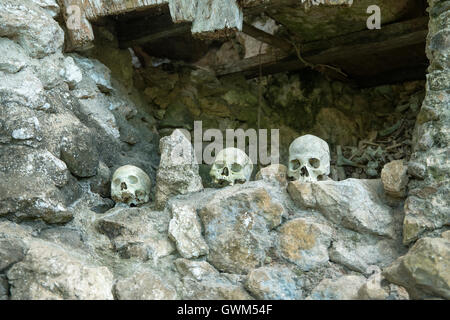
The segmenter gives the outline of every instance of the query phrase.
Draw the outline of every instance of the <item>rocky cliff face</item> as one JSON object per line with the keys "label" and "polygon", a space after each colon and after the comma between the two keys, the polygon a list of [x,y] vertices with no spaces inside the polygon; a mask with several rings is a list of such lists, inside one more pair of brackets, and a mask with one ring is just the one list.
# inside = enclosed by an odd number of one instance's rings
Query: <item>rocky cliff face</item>
{"label": "rocky cliff face", "polygon": [[[96,29],[96,47],[83,55],[63,52],[64,32],[56,20],[60,12],[55,1],[24,0],[20,1],[0,0],[0,299],[397,299],[450,297],[448,171],[449,83],[448,2],[430,0],[430,33],[427,51],[431,62],[425,94],[421,81],[361,90],[311,74],[293,75],[283,74],[265,78],[261,84],[238,77],[218,79],[205,70],[189,68],[177,63],[160,65],[155,61],[143,68],[133,68],[130,51],[118,49],[114,35],[107,25]],[[203,120],[204,129],[256,128],[258,109],[261,115],[260,128],[280,128],[282,163],[286,163],[289,143],[301,134],[312,133],[328,141],[332,152],[332,179],[313,183],[289,182],[282,166],[264,168],[249,182],[219,189],[211,188],[206,165],[179,166],[167,155],[175,149],[190,150],[191,146],[174,128],[192,129],[193,120]],[[138,208],[111,201],[110,185],[113,171],[126,164],[138,166],[152,179],[151,201]]]}

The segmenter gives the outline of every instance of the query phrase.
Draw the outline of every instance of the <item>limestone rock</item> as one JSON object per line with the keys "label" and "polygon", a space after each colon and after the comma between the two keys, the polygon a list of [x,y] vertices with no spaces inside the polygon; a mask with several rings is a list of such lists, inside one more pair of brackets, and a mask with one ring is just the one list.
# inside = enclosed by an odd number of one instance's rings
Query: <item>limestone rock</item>
{"label": "limestone rock", "polygon": [[301,283],[297,277],[289,268],[282,266],[268,266],[252,270],[249,274],[246,284],[246,288],[258,299],[269,300],[299,300],[302,296],[302,291],[300,287]]}
{"label": "limestone rock", "polygon": [[109,109],[110,104],[105,96],[99,95],[92,98],[79,100],[80,106],[80,111],[87,116],[88,119],[99,126],[106,134],[115,139],[120,138],[119,128],[114,115]]}
{"label": "limestone rock", "polygon": [[272,238],[270,231],[281,223],[281,218],[283,211],[281,205],[273,201],[265,189],[256,187],[247,188],[238,185],[222,189],[199,211],[205,230],[205,238],[210,250],[208,257],[208,261],[221,271],[233,273],[246,273],[252,269],[261,265],[265,261],[269,248],[273,246]]}
{"label": "limestone rock", "polygon": [[64,81],[68,84],[70,88],[75,88],[77,84],[81,82],[83,80],[83,76],[81,71],[79,67],[75,64],[74,59],[71,57],[66,57],[64,61],[64,68],[60,71],[60,75],[64,78]]}
{"label": "limestone rock", "polygon": [[303,271],[309,271],[328,262],[329,258],[327,249],[330,245],[332,233],[332,229],[328,226],[312,222],[302,218],[296,218],[298,219],[291,220],[282,225],[279,231],[279,246],[282,257],[295,264]]}
{"label": "limestone rock", "polygon": [[58,16],[60,12],[60,8],[56,0],[30,0],[35,3],[42,8],[50,15],[54,18]]}
{"label": "limestone rock", "polygon": [[4,270],[23,259],[25,255],[25,251],[26,245],[22,240],[16,238],[10,239],[5,239],[0,237],[0,272]]}
{"label": "limestone rock", "polygon": [[175,300],[177,297],[177,293],[174,288],[169,285],[166,280],[161,279],[160,277],[150,272],[138,272],[131,277],[119,279],[116,283],[114,289],[118,300]]}
{"label": "limestone rock", "polygon": [[64,33],[58,24],[46,11],[35,4],[31,1],[25,0],[19,2],[14,0],[3,0],[0,5],[0,37],[14,38],[26,51],[32,58],[41,58],[45,56],[61,50],[64,43]]}
{"label": "limestone rock", "polygon": [[29,300],[27,299],[40,300],[68,299],[77,300],[113,300],[112,292],[113,277],[110,271],[105,267],[99,266],[85,256],[87,255],[82,256],[70,250],[70,252],[62,247],[40,240],[33,240],[23,261],[15,264],[8,272],[7,276],[11,286],[11,299],[18,300]]}
{"label": "limestone rock", "polygon": [[82,80],[76,87],[83,87],[87,85],[92,81],[102,93],[109,93],[113,91],[113,88],[111,82],[111,72],[106,66],[95,59],[91,59],[83,57],[79,55],[74,54],[70,56],[74,59],[76,64],[82,71]]}
{"label": "limestone rock", "polygon": [[418,240],[406,255],[401,257],[394,262],[391,266],[384,270],[383,274],[389,281],[406,288],[413,299],[418,299],[433,296],[439,296],[450,300],[450,241],[443,238],[423,238]]}
{"label": "limestone rock", "polygon": [[61,143],[61,158],[66,164],[72,174],[78,177],[90,177],[96,175],[99,162],[99,156],[96,148],[94,144],[93,138],[89,130],[84,127],[78,127],[76,131],[71,132],[71,134],[63,137]]}
{"label": "limestone rock", "polygon": [[9,284],[5,275],[0,275],[0,301],[3,300],[8,300],[9,298]]}
{"label": "limestone rock", "polygon": [[358,292],[358,298],[361,300],[383,300],[387,299],[389,295],[388,290],[382,287],[381,283],[383,279],[380,273],[378,272],[371,276],[361,287]]}
{"label": "limestone rock", "polygon": [[390,196],[400,198],[406,196],[406,186],[409,180],[407,175],[408,167],[404,165],[403,160],[396,160],[386,164],[383,168],[381,174],[381,179],[386,193]]}
{"label": "limestone rock", "polygon": [[0,38],[0,72],[11,73],[17,73],[25,67],[30,63],[29,59],[22,48],[11,40],[4,38]]}
{"label": "limestone rock", "polygon": [[281,185],[282,186],[287,186],[287,167],[281,164],[273,164],[263,168],[256,174],[255,179],[256,180],[264,180],[270,182],[275,182]]}
{"label": "limestone rock", "polygon": [[220,274],[212,265],[205,261],[197,261],[180,258],[175,261],[175,265],[179,273],[183,276],[187,276],[192,278],[198,281],[206,280],[209,276]]}
{"label": "limestone rock", "polygon": [[75,194],[64,187],[71,185],[67,168],[63,162],[46,150],[32,149],[21,146],[10,147],[3,147],[0,153],[0,175],[2,182],[0,185],[0,215],[6,215],[11,214],[20,219],[42,219],[49,223],[57,223],[66,222],[72,218],[72,213],[66,209]]}
{"label": "limestone rock", "polygon": [[183,257],[188,259],[195,258],[208,253],[208,247],[202,236],[202,228],[198,217],[194,208],[185,205],[183,206],[171,205],[170,210],[172,213],[172,219],[169,225],[169,235],[172,240],[175,241],[178,251]]}
{"label": "limestone rock", "polygon": [[349,229],[362,233],[369,233],[382,236],[393,237],[394,233],[393,224],[393,218],[391,210],[387,205],[383,204],[380,194],[383,190],[381,180],[370,180],[348,179],[346,180],[337,182],[331,180],[312,183],[302,183],[298,181],[290,182],[288,186],[288,191],[294,201],[298,206],[316,209],[323,214],[331,221]]}
{"label": "limestone rock", "polygon": [[399,241],[388,239],[382,239],[369,235],[361,235],[355,232],[348,231],[350,232],[340,235],[339,239],[335,240],[329,250],[330,260],[345,266],[350,269],[361,273],[366,274],[369,267],[375,265],[381,268],[387,267],[406,251]]}
{"label": "limestone rock", "polygon": [[39,109],[45,104],[44,89],[41,81],[28,68],[11,75],[0,71],[0,77],[2,80],[0,83],[0,103],[5,104],[18,103],[24,106],[34,109]]}
{"label": "limestone rock", "polygon": [[183,291],[183,299],[192,300],[192,299],[199,300],[251,300],[252,298],[238,281],[231,279],[225,274],[221,274],[208,263],[204,261],[193,261],[185,259],[179,259],[175,261],[178,272],[182,275]]}
{"label": "limestone rock", "polygon": [[346,275],[348,276],[343,276],[337,279],[326,279],[322,280],[319,284],[311,293],[307,298],[307,300],[358,300],[358,293],[361,287],[365,284],[366,280],[364,277],[360,276],[350,275]]}
{"label": "limestone rock", "polygon": [[142,207],[138,208],[116,207],[98,218],[95,223],[96,227],[99,232],[108,236],[112,243],[115,251],[124,259],[128,259],[132,257],[136,257],[144,261],[151,259],[156,261],[160,258],[171,254],[175,249],[168,237],[167,231],[170,217],[159,212],[152,211],[148,208]]}
{"label": "limestone rock", "polygon": [[158,208],[163,208],[171,196],[199,191],[203,189],[202,182],[199,173],[199,167],[191,143],[180,130],[175,130],[172,135],[162,138],[160,142],[160,148],[161,156],[160,165],[157,172],[156,191],[156,204]]}

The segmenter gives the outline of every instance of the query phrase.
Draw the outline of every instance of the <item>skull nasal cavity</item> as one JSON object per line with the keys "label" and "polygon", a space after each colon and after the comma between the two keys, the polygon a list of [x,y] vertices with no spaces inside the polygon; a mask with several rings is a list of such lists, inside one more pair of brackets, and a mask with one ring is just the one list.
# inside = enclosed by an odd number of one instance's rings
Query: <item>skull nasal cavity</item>
{"label": "skull nasal cavity", "polygon": [[121,190],[126,190],[127,188],[127,184],[124,182],[122,182],[121,185]]}
{"label": "skull nasal cavity", "polygon": [[310,176],[309,175],[309,173],[306,167],[302,167],[301,170],[301,176],[306,177]]}
{"label": "skull nasal cavity", "polygon": [[227,167],[225,167],[222,172],[222,175],[227,176],[229,175],[229,171]]}

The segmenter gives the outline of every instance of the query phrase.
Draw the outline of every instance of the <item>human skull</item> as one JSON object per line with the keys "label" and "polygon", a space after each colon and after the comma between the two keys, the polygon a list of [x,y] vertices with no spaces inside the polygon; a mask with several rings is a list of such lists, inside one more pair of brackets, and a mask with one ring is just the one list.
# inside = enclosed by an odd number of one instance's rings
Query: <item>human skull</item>
{"label": "human skull", "polygon": [[210,174],[215,184],[222,186],[229,185],[233,185],[236,183],[244,183],[249,181],[253,168],[253,164],[250,159],[246,154],[246,153],[236,148],[225,148],[219,152],[214,161],[214,163],[211,169]]}
{"label": "human skull", "polygon": [[289,150],[289,157],[288,176],[296,180],[304,182],[314,182],[326,179],[330,172],[330,153],[328,144],[323,140],[315,136],[307,134],[296,139],[291,143]]}
{"label": "human skull", "polygon": [[111,191],[112,199],[116,202],[120,202],[128,204],[130,206],[136,206],[148,202],[149,200],[151,185],[151,181],[148,175],[141,169],[135,166],[129,165],[125,165],[116,170],[113,175],[111,185]]}

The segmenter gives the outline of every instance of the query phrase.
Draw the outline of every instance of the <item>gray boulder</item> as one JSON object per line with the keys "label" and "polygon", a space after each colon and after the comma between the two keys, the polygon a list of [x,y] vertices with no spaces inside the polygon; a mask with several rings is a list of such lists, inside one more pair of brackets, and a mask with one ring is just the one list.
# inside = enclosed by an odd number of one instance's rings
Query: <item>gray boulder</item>
{"label": "gray boulder", "polygon": [[170,210],[172,214],[172,219],[169,225],[169,236],[176,244],[177,250],[183,257],[189,259],[198,257],[207,254],[209,250],[207,245],[202,236],[202,228],[199,217],[197,215],[195,208],[187,205],[179,205],[175,203],[170,205]]}
{"label": "gray boulder", "polygon": [[162,257],[168,256],[175,250],[174,246],[170,240],[167,233],[170,217],[160,212],[151,210],[145,207],[137,208],[121,207],[117,207],[109,210],[106,214],[99,216],[95,223],[96,230],[109,237],[114,249],[122,258],[127,259],[135,257],[143,261],[152,260],[157,260]]}
{"label": "gray boulder", "polygon": [[205,229],[205,239],[209,247],[208,261],[221,271],[232,273],[246,273],[264,263],[268,255],[270,248],[274,246],[274,238],[271,230],[280,225],[284,207],[272,200],[268,192],[264,188],[236,185],[225,188],[215,194],[199,212]]}
{"label": "gray boulder", "polygon": [[301,207],[312,208],[317,210],[323,214],[331,221],[349,229],[362,233],[369,233],[382,236],[394,237],[395,233],[393,226],[394,220],[391,208],[384,204],[382,199],[383,187],[380,180],[368,180],[348,179],[346,180],[337,182],[332,180],[309,183],[303,183],[299,181],[290,182],[288,186],[288,191],[295,203]]}
{"label": "gray boulder", "polygon": [[64,32],[50,14],[30,0],[23,0],[19,1],[11,0],[4,0],[0,2],[0,36],[5,37],[12,38],[16,40],[18,44],[24,48],[28,55],[34,58],[41,58],[45,56],[56,52],[62,50],[64,42]]}
{"label": "gray boulder", "polygon": [[279,228],[279,250],[282,257],[292,263],[296,264],[302,271],[309,271],[327,263],[329,259],[328,252],[327,250],[330,244],[333,231],[331,228],[325,225],[309,221],[306,219],[299,218],[288,221]]}
{"label": "gray boulder", "polygon": [[307,298],[307,300],[357,300],[359,291],[366,281],[365,277],[353,275],[347,275],[341,277],[337,279],[326,279],[322,280],[319,284],[311,293]]}
{"label": "gray boulder", "polygon": [[405,256],[399,258],[390,266],[384,270],[383,274],[389,281],[406,288],[413,299],[420,299],[430,297],[442,297],[446,299],[450,299],[450,240],[443,238],[430,238],[426,237],[418,240]]}
{"label": "gray boulder", "polygon": [[72,250],[68,250],[63,247],[41,240],[34,239],[29,241],[29,248],[23,261],[14,264],[7,273],[8,279],[11,286],[11,299],[18,300],[63,300],[112,300],[113,275],[107,268],[98,265],[86,255],[77,253]]}
{"label": "gray boulder", "polygon": [[173,300],[177,299],[177,293],[173,286],[167,283],[167,279],[163,279],[156,275],[150,272],[138,272],[130,277],[118,279],[114,287],[115,293],[118,300]]}
{"label": "gray boulder", "polygon": [[252,270],[249,274],[246,283],[247,290],[253,294],[257,299],[268,300],[298,300],[302,298],[301,281],[289,268],[279,265],[272,266],[267,266]]}
{"label": "gray boulder", "polygon": [[161,159],[156,178],[156,204],[158,208],[162,209],[166,204],[169,198],[176,195],[189,193],[199,191],[203,189],[201,178],[199,174],[199,167],[191,143],[180,130],[176,130],[169,136],[165,137],[160,140],[160,147]]}

